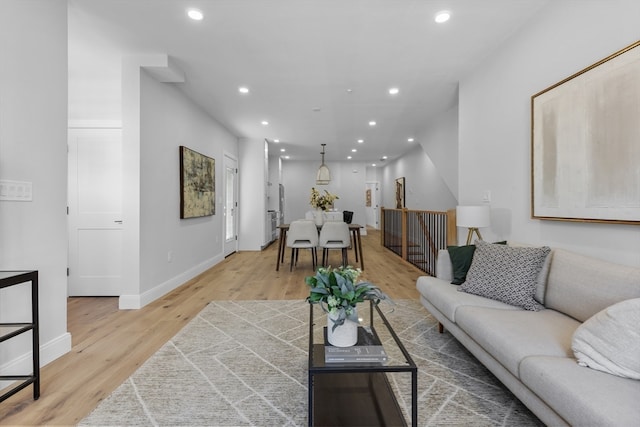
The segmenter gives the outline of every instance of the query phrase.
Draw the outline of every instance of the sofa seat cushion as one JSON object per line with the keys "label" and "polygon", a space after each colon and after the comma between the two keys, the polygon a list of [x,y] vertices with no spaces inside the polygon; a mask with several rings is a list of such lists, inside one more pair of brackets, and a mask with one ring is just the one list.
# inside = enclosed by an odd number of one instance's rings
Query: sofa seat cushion
{"label": "sofa seat cushion", "polygon": [[638,426],[640,422],[640,382],[627,379],[579,366],[574,358],[566,358],[546,356],[532,356],[522,361],[520,369],[520,380],[550,407],[563,416],[569,424],[577,426]]}
{"label": "sofa seat cushion", "polygon": [[521,309],[495,300],[474,295],[462,292],[458,292],[459,286],[450,283],[444,280],[429,276],[422,276],[417,279],[416,286],[421,295],[437,308],[452,322],[456,323],[456,311],[459,307],[466,306],[478,306],[512,311]]}
{"label": "sofa seat cushion", "polygon": [[539,355],[563,357],[573,357],[571,346],[572,336],[581,323],[554,310],[543,310],[535,312],[525,310],[515,311],[509,311],[480,307],[465,306],[457,308],[456,315],[456,323],[463,330],[479,345],[515,376],[519,378],[519,365],[528,356]]}

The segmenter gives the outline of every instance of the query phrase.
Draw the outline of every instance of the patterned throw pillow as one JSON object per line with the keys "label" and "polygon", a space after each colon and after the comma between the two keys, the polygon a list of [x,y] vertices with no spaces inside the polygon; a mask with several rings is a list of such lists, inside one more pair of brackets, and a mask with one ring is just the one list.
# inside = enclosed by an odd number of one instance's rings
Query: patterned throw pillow
{"label": "patterned throw pillow", "polygon": [[[458,285],[462,284],[466,279],[467,273],[470,267],[475,249],[475,245],[467,245],[465,246],[448,246],[447,248],[452,266],[453,279],[450,284]],[[506,245],[508,241],[499,241],[493,243],[496,244]]]}
{"label": "patterned throw pillow", "polygon": [[471,266],[468,271],[466,280],[458,290],[489,298],[532,311],[537,311],[543,308],[534,298],[536,290],[537,278],[546,258],[550,251],[550,247],[514,247],[499,245],[494,245],[481,241],[476,241],[476,248]]}

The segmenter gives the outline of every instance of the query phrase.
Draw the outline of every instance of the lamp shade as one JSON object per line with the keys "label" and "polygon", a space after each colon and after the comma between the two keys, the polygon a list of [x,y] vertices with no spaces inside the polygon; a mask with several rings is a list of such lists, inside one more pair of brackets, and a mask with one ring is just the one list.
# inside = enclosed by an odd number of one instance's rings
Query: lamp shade
{"label": "lamp shade", "polygon": [[324,161],[325,149],[326,144],[321,144],[322,148],[322,153],[321,151],[322,159],[321,164],[317,172],[316,185],[328,185],[331,180],[331,176],[329,168],[325,165]]}
{"label": "lamp shade", "polygon": [[460,227],[475,228],[487,227],[490,226],[490,207],[487,205],[482,205],[478,206],[456,206],[456,225]]}
{"label": "lamp shade", "polygon": [[331,180],[331,176],[329,168],[323,163],[322,164],[317,171],[316,184],[319,185],[327,185],[329,184]]}

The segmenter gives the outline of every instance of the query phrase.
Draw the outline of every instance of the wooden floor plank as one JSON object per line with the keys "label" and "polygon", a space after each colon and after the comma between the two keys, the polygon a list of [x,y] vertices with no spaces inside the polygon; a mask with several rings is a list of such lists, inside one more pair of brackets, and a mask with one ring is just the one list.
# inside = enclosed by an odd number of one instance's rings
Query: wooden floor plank
{"label": "wooden floor plank", "polygon": [[[68,303],[68,329],[72,336],[72,351],[42,368],[41,396],[38,401],[32,401],[32,387],[27,388],[0,404],[0,425],[75,425],[92,410],[212,300],[304,299],[309,294],[304,278],[312,273],[309,254],[300,254],[299,265],[289,272],[289,256],[278,272],[274,269],[278,242],[259,252],[240,252],[232,255],[212,268],[173,291],[139,310],[118,310],[118,298],[100,297],[69,298]],[[365,255],[365,268],[363,278],[376,284],[393,299],[418,299],[415,280],[423,273],[380,245],[380,236],[377,230],[368,230],[368,235],[363,237],[363,251]],[[341,258],[337,251],[329,261],[337,264]],[[351,250],[348,258],[354,264],[355,258]]]}

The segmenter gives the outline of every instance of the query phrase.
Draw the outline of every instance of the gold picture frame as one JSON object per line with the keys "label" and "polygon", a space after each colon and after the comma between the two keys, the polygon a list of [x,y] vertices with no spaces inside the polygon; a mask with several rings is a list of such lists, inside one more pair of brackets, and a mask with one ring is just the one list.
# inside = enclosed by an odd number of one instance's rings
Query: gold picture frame
{"label": "gold picture frame", "polygon": [[640,40],[531,97],[531,215],[533,219],[571,221],[640,224],[640,78]]}
{"label": "gold picture frame", "polygon": [[180,146],[180,218],[184,219],[215,215],[215,159],[204,155],[190,149],[184,146]]}

